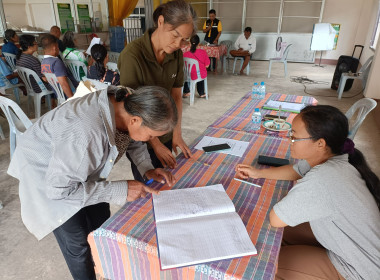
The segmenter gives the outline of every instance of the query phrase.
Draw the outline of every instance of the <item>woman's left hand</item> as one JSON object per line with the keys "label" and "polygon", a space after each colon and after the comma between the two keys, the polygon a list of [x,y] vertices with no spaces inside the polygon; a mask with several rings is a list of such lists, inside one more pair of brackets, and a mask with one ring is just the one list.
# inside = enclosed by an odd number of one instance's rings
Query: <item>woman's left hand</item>
{"label": "woman's left hand", "polygon": [[177,135],[179,134],[174,133],[173,136],[172,144],[172,148],[176,155],[178,155],[178,151],[177,148],[180,148],[186,158],[190,158],[192,155],[192,154],[189,148],[182,138],[181,134]]}
{"label": "woman's left hand", "polygon": [[165,183],[165,181],[168,183],[169,187],[170,187],[176,183],[176,179],[175,178],[172,174],[171,172],[165,170],[160,168],[155,168],[157,169],[152,169],[147,171],[145,174],[145,176],[149,179],[154,179],[154,180],[163,184]]}

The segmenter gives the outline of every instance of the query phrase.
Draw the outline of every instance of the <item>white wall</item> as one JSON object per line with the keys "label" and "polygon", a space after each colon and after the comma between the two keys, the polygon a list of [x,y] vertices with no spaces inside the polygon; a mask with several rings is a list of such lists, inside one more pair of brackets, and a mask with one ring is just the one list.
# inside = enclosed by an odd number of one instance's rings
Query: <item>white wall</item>
{"label": "white wall", "polygon": [[28,19],[26,11],[25,2],[25,0],[3,0],[3,5],[5,12],[6,21],[10,23],[15,26],[20,27],[26,25],[28,25]]}
{"label": "white wall", "polygon": [[[380,40],[379,40],[374,54],[372,50],[368,51],[368,57],[373,54],[374,56],[366,87],[364,93],[365,96],[371,98],[380,99],[380,81],[379,77],[380,69]],[[376,20],[377,14],[379,7],[379,1],[373,0],[371,4],[371,11],[370,26],[368,30],[368,35],[365,41],[369,44],[370,39],[372,34],[372,30]]]}
{"label": "white wall", "polygon": [[[45,30],[49,30],[51,26],[55,24],[54,16],[52,12],[50,0],[3,0],[3,3],[7,21],[11,22],[14,26],[20,27],[28,25],[41,28]],[[107,0],[93,0],[93,8],[94,12],[100,10],[102,14],[102,18],[103,26],[108,30],[108,20],[106,12],[107,8]],[[67,3],[71,4],[71,0],[54,0],[54,4],[55,12],[57,16],[57,25],[59,25],[58,12],[57,8],[56,3]],[[76,4],[90,4],[90,0],[75,0],[74,3]]]}
{"label": "white wall", "polygon": [[[327,51],[323,52],[323,59],[333,59],[337,60],[341,55],[351,55],[355,42],[358,44],[363,44],[364,40],[359,41],[361,42],[356,41],[356,36],[358,29],[360,18],[360,16],[364,6],[366,6],[369,1],[365,0],[326,0],[325,5],[322,22],[329,23],[334,23],[341,24],[341,27],[336,50]],[[319,55],[318,51],[317,58]]]}

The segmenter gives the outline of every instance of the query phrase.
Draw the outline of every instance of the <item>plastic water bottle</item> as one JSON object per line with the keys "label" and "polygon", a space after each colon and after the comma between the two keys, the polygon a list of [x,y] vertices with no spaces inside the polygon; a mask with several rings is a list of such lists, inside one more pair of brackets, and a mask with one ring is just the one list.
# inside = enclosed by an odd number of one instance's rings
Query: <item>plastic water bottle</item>
{"label": "plastic water bottle", "polygon": [[259,98],[257,99],[264,99],[266,94],[266,89],[265,84],[262,80],[260,87],[259,85]]}
{"label": "plastic water bottle", "polygon": [[251,95],[252,99],[258,99],[259,93],[259,87],[258,83],[254,83],[253,87],[252,88],[252,93]]}
{"label": "plastic water bottle", "polygon": [[255,108],[254,113],[252,115],[252,129],[255,130],[255,131],[260,129],[261,127],[261,120],[262,118],[261,113],[259,108]]}

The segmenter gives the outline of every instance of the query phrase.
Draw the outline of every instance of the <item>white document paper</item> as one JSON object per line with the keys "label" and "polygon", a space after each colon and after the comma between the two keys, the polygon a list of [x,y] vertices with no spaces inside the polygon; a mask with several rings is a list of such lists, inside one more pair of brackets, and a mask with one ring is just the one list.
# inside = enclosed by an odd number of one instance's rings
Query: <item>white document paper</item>
{"label": "white document paper", "polygon": [[266,104],[264,104],[263,108],[270,108],[276,110],[278,110],[280,105],[282,106],[282,110],[285,111],[297,112],[299,113],[306,105],[303,103],[297,103],[278,101],[272,100],[268,100]]}
{"label": "white document paper", "polygon": [[226,143],[232,148],[228,150],[216,151],[219,153],[223,153],[232,155],[240,157],[242,157],[247,148],[249,144],[249,142],[240,141],[226,138],[219,138],[207,136],[204,136],[201,140],[195,147],[195,149],[202,150],[203,147],[207,146],[221,144]]}
{"label": "white document paper", "polygon": [[154,212],[156,221],[158,246],[161,265],[161,269],[167,269],[232,258],[257,254],[257,250],[253,244],[240,217],[235,211],[234,205],[221,184],[211,186],[186,189],[163,191],[158,195],[153,195]]}
{"label": "white document paper", "polygon": [[91,55],[91,49],[93,45],[97,44],[101,44],[101,39],[99,38],[94,37],[91,41],[90,45],[86,51],[87,54],[90,55]]}

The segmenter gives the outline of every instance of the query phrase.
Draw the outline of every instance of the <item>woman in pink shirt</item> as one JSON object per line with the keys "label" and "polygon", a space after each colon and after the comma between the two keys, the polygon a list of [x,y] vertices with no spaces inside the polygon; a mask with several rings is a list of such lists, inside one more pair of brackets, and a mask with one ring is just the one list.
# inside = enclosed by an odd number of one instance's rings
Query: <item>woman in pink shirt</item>
{"label": "woman in pink shirt", "polygon": [[[183,54],[184,57],[192,58],[197,60],[199,64],[200,74],[202,79],[206,78],[207,76],[207,69],[205,68],[208,68],[210,64],[210,60],[205,50],[200,49],[196,49],[200,41],[198,35],[194,35],[190,40],[191,45],[190,49],[191,50]],[[197,90],[201,98],[205,98],[204,86],[204,82],[203,80],[197,83]],[[184,91],[183,97],[187,97],[190,95],[190,91],[188,82],[184,82]],[[191,70],[191,77],[192,81],[197,79],[197,75],[195,65]]]}

